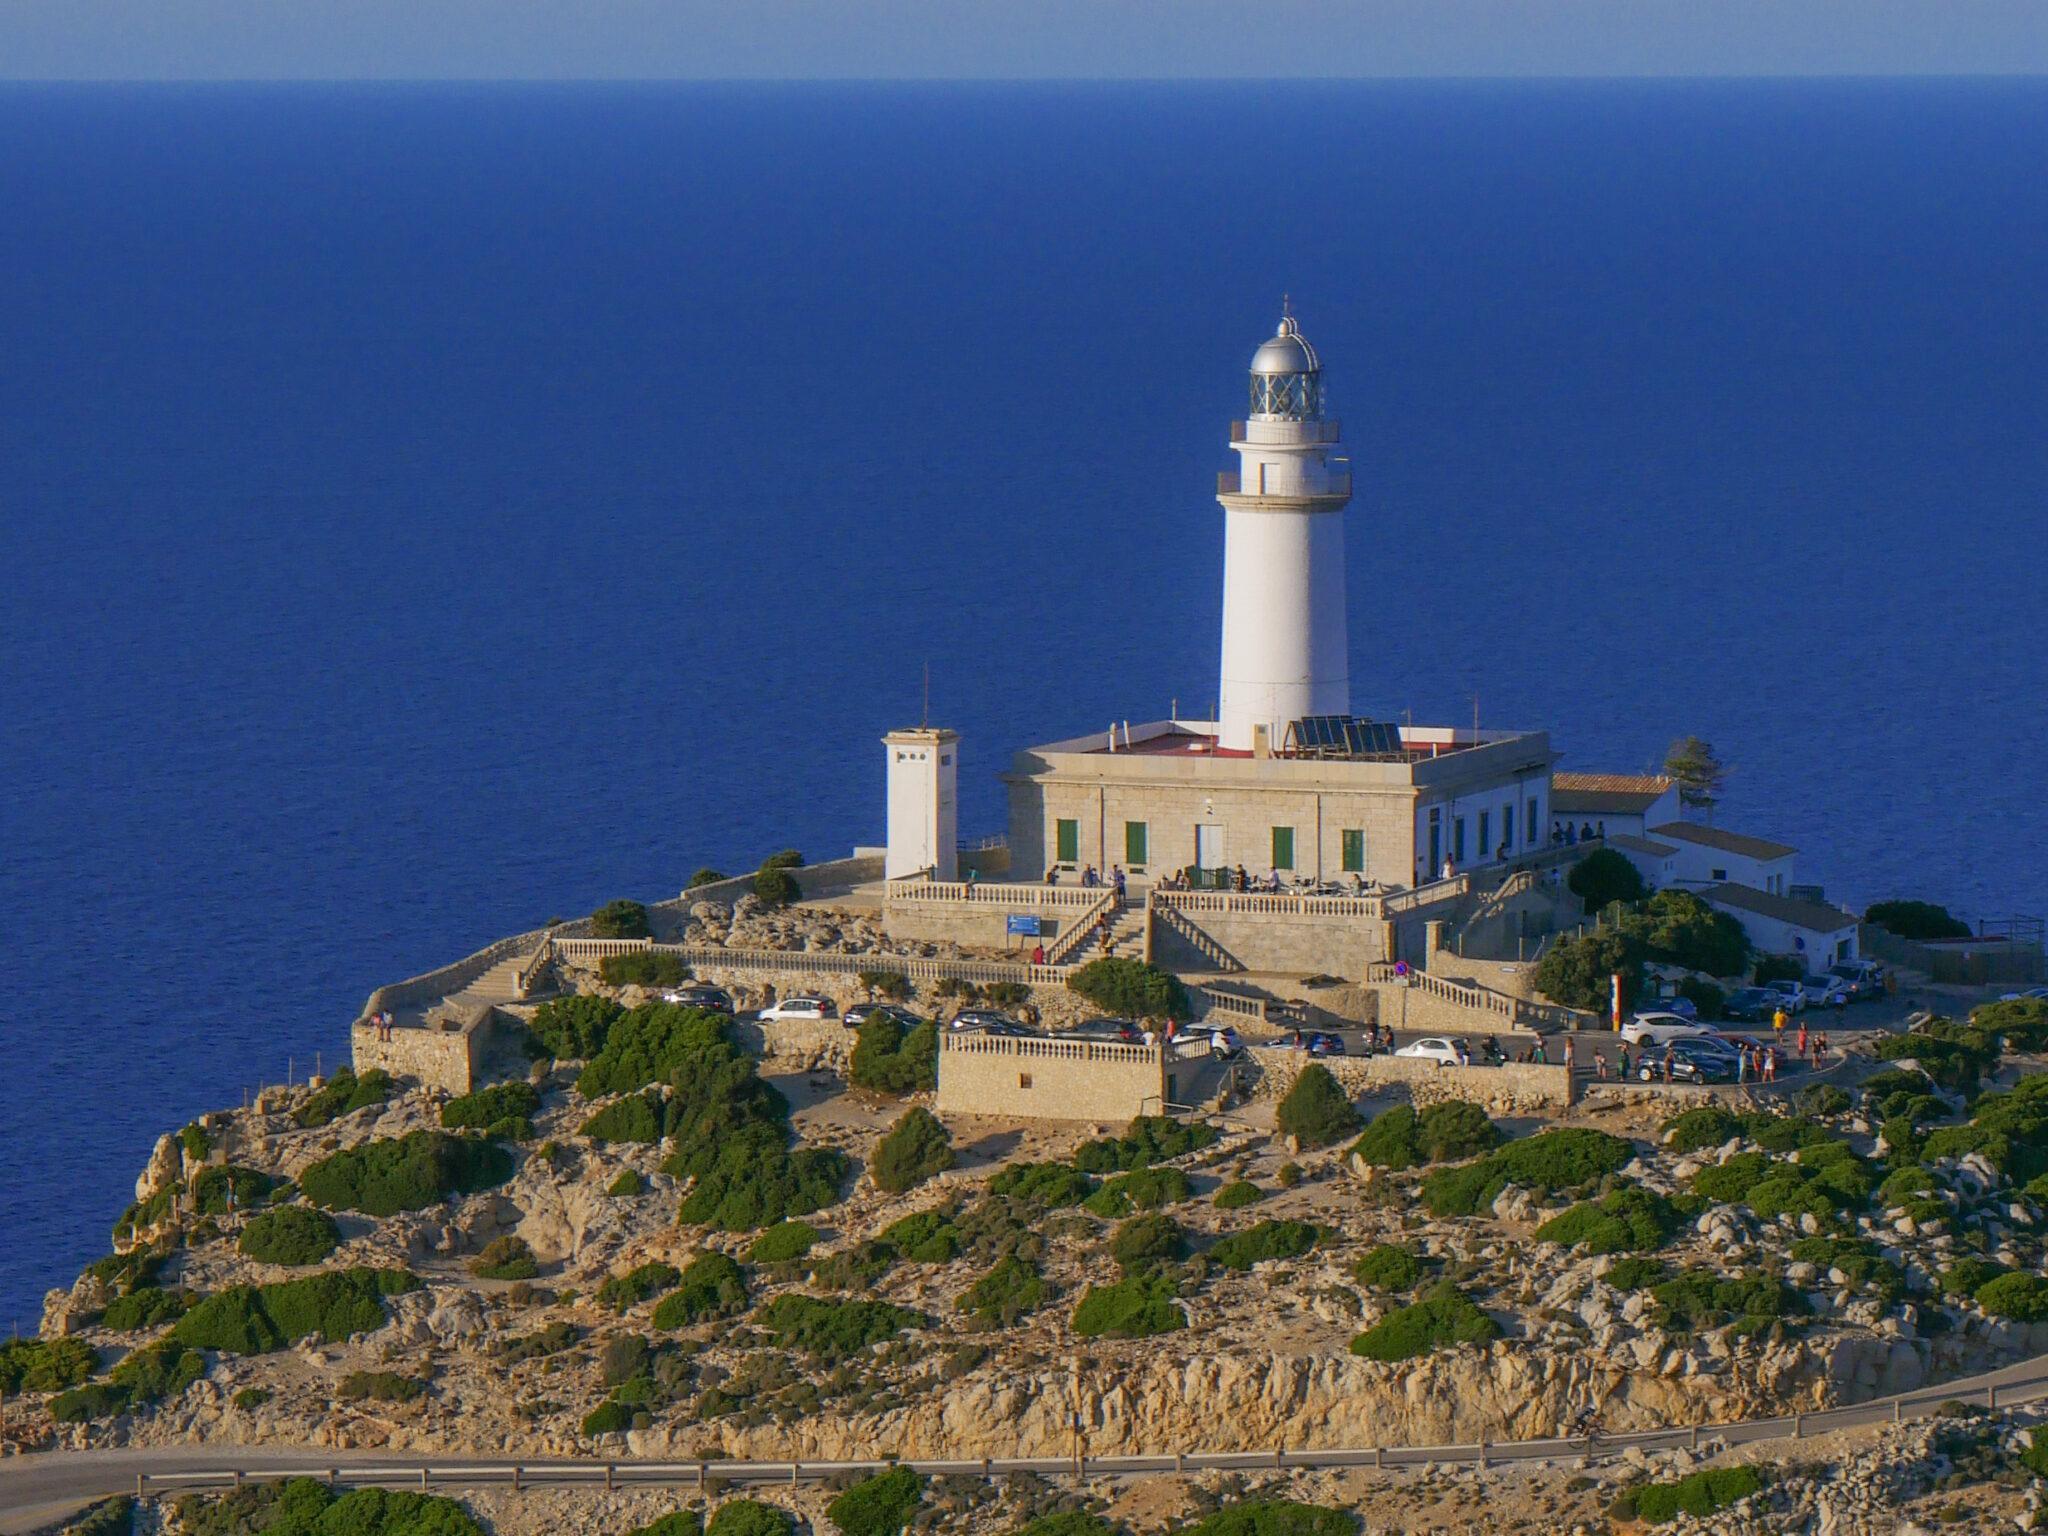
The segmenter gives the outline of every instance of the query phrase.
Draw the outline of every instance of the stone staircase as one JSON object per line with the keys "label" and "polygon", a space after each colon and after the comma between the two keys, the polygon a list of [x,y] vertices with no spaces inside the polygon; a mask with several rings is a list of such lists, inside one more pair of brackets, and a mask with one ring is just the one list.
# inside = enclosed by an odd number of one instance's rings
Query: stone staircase
{"label": "stone staircase", "polygon": [[1092,958],[1116,956],[1142,960],[1147,958],[1147,908],[1142,905],[1128,905],[1118,910],[1110,927]]}
{"label": "stone staircase", "polygon": [[1161,901],[1150,905],[1151,916],[1207,959],[1216,970],[1224,972],[1241,972],[1246,968],[1218,942],[1175,905]]}

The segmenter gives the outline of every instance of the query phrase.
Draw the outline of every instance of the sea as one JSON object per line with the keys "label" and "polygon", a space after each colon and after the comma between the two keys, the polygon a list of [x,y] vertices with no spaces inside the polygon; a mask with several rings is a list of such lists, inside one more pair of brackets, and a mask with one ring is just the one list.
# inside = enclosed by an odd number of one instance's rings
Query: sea
{"label": "sea", "polygon": [[962,835],[1003,830],[1000,770],[1022,745],[1214,705],[1223,519],[1212,495],[1252,351],[1289,304],[1322,356],[1358,486],[1348,524],[1354,708],[1381,719],[1549,729],[1568,769],[1643,771],[1686,733],[1710,739],[1730,766],[1720,824],[1797,845],[1800,877],[1849,905],[1910,894],[1985,920],[2048,912],[2043,644],[2048,614],[2048,82],[1986,82],[4,86],[0,110],[0,937],[0,1327],[36,1328],[42,1296],[100,1253],[156,1136],[259,1086],[336,1063],[369,990],[613,897],[667,898],[700,866],[735,872],[788,845],[820,860],[883,837],[881,733],[927,719],[962,732]]}

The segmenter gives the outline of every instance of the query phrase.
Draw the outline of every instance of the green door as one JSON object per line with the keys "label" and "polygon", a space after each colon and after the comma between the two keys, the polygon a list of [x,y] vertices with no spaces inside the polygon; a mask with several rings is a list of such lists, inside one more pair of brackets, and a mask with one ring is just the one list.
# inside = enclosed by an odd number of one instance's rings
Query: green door
{"label": "green door", "polygon": [[1362,873],[1365,866],[1364,851],[1364,835],[1362,829],[1350,829],[1342,831],[1342,872]]}
{"label": "green door", "polygon": [[1059,819],[1056,823],[1056,863],[1078,863],[1078,821],[1073,819]]}
{"label": "green door", "polygon": [[1292,870],[1295,866],[1294,841],[1295,828],[1290,827],[1273,827],[1272,832],[1272,867],[1276,870]]}
{"label": "green door", "polygon": [[1140,867],[1148,865],[1148,824],[1143,822],[1127,821],[1125,825],[1125,862],[1127,866]]}

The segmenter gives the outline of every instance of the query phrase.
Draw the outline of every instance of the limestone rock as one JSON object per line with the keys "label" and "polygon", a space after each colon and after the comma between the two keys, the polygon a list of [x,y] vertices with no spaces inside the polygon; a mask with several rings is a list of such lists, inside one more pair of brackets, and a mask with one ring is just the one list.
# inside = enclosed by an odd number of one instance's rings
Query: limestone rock
{"label": "limestone rock", "polygon": [[183,1167],[183,1149],[178,1139],[167,1132],[159,1138],[148,1163],[136,1182],[135,1199],[139,1202],[147,1201],[161,1191],[180,1183]]}

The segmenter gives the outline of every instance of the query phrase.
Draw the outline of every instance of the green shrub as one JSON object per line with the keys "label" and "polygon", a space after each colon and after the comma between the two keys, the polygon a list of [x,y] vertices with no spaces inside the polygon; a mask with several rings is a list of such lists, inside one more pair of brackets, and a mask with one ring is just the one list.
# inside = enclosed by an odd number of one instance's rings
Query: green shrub
{"label": "green shrub", "polygon": [[801,1295],[783,1295],[758,1312],[755,1322],[770,1333],[777,1348],[800,1349],[822,1360],[835,1360],[886,1340],[906,1329],[925,1327],[926,1319],[915,1311],[879,1302],[855,1300],[829,1301]]}
{"label": "green shrub", "polygon": [[122,1494],[92,1507],[63,1528],[62,1536],[134,1536],[134,1500]]}
{"label": "green shrub", "polygon": [[1143,1338],[1186,1328],[1187,1316],[1177,1302],[1177,1289],[1171,1282],[1155,1279],[1128,1279],[1109,1287],[1091,1287],[1082,1299],[1072,1319],[1072,1327],[1081,1337]]}
{"label": "green shrub", "polygon": [[989,1181],[988,1193],[1056,1208],[1080,1204],[1094,1191],[1095,1183],[1088,1175],[1067,1164],[1018,1162],[1007,1164]]}
{"label": "green shrub", "polygon": [[1595,912],[1616,902],[1632,905],[1644,901],[1651,893],[1635,865],[1623,853],[1604,847],[1592,852],[1571,866],[1566,882],[1569,889],[1581,899],[1587,912]]}
{"label": "green shrub", "polygon": [[1621,974],[1624,1006],[1630,1005],[1642,990],[1643,943],[1636,935],[1609,927],[1598,928],[1578,938],[1553,942],[1541,957],[1534,979],[1535,988],[1552,1001],[1568,1007],[1605,1012],[1610,1001],[1610,976]]}
{"label": "green shrub", "polygon": [[1304,1179],[1304,1171],[1298,1163],[1290,1161],[1285,1163],[1277,1170],[1276,1179],[1283,1189],[1290,1190],[1298,1187]]}
{"label": "green shrub", "polygon": [[336,1396],[345,1401],[410,1402],[421,1396],[427,1390],[424,1382],[389,1371],[358,1371],[350,1373],[339,1385]]}
{"label": "green shrub", "polygon": [[1399,1171],[1426,1163],[1462,1160],[1499,1147],[1505,1136],[1479,1106],[1459,1101],[1447,1101],[1418,1112],[1408,1104],[1396,1104],[1373,1119],[1349,1149],[1369,1163]]}
{"label": "green shrub", "polygon": [[264,1354],[311,1335],[329,1344],[382,1327],[387,1319],[382,1298],[420,1288],[420,1282],[405,1271],[352,1268],[254,1287],[235,1285],[209,1296],[183,1315],[172,1329],[171,1338],[195,1348],[242,1354]]}
{"label": "green shrub", "polygon": [[1807,972],[1807,963],[1804,958],[1796,955],[1761,954],[1756,957],[1751,968],[1752,984],[1761,987],[1775,980],[1800,980]]}
{"label": "green shrub", "polygon": [[1795,1107],[1802,1114],[1812,1116],[1828,1116],[1846,1113],[1851,1107],[1852,1102],[1847,1092],[1839,1087],[1829,1083],[1814,1083],[1801,1088],[1794,1096]]}
{"label": "green shrub", "polygon": [[1992,1280],[2010,1272],[2003,1265],[1971,1255],[1965,1255],[1955,1261],[1949,1270],[1938,1277],[1942,1292],[1949,1295],[1973,1296]]}
{"label": "green shrub", "polygon": [[1391,1292],[1409,1291],[1422,1277],[1424,1270],[1422,1261],[1406,1248],[1388,1244],[1379,1244],[1353,1264],[1354,1279],[1362,1285]]}
{"label": "green shrub", "polygon": [[1632,1250],[1655,1250],[1669,1242],[1680,1227],[1680,1219],[1670,1202],[1660,1195],[1638,1188],[1625,1188],[1593,1202],[1579,1203],[1539,1227],[1535,1235],[1539,1241],[1550,1241],[1573,1247],[1584,1244],[1593,1255]]}
{"label": "green shrub", "polygon": [[1652,1524],[1672,1521],[1680,1511],[1700,1518],[1755,1494],[1761,1485],[1754,1467],[1740,1465],[1699,1471],[1673,1484],[1650,1484],[1631,1490],[1630,1497],[1636,1518]]}
{"label": "green shrub", "polygon": [[1192,1018],[1192,1009],[1184,986],[1175,975],[1136,960],[1107,956],[1082,965],[1067,981],[1067,988],[1112,1015],[1141,1019],[1167,1019],[1185,1021]]}
{"label": "green shrub", "polygon": [[1923,942],[1928,940],[1971,937],[1968,923],[1954,917],[1943,906],[1919,900],[1892,899],[1873,904],[1866,909],[1863,920],[1906,940]]}
{"label": "green shrub", "polygon": [[380,1069],[372,1069],[357,1077],[348,1066],[338,1066],[324,1086],[295,1111],[294,1119],[303,1129],[325,1126],[341,1116],[387,1101],[394,1085],[389,1075]]}
{"label": "green shrub", "polygon": [[730,1022],[719,1014],[668,1003],[648,1003],[612,1020],[602,1049],[589,1059],[578,1078],[577,1089],[588,1100],[637,1090],[653,1083],[676,1082],[707,1067],[731,1066],[735,1058],[747,1059],[730,1036]]}
{"label": "green shrub", "polygon": [[[1701,1021],[1715,1021],[1721,1019],[1727,995],[1723,988],[1713,982],[1694,976],[1686,976],[1678,982],[1678,995],[1694,1004],[1696,1015]],[[1739,974],[1739,966],[1737,971],[1726,974]]]}
{"label": "green shrub", "polygon": [[2027,1273],[2010,1273],[1986,1282],[1975,1294],[1975,1299],[1987,1314],[2019,1322],[2033,1323],[2048,1318],[2048,1280]]}
{"label": "green shrub", "polygon": [[1126,1279],[1142,1276],[1185,1256],[1187,1244],[1179,1223],[1169,1216],[1155,1213],[1136,1217],[1121,1224],[1108,1243],[1108,1252],[1117,1261]]}
{"label": "green shrub", "polygon": [[654,1327],[667,1330],[743,1313],[749,1305],[746,1284],[738,1264],[721,1252],[708,1252],[699,1256],[683,1271],[677,1287],[662,1298],[653,1315]]}
{"label": "green shrub", "polygon": [[260,1171],[233,1165],[204,1167],[194,1175],[190,1187],[190,1209],[197,1215],[224,1215],[235,1209],[248,1209],[262,1202],[276,1185],[276,1181]]}
{"label": "green shrub", "polygon": [[1414,1304],[1391,1313],[1350,1342],[1350,1353],[1364,1358],[1392,1362],[1429,1354],[1436,1346],[1466,1343],[1484,1344],[1501,1335],[1499,1326],[1449,1281],[1441,1281]]}
{"label": "green shrub", "polygon": [[1309,1251],[1316,1243],[1318,1235],[1315,1225],[1300,1222],[1267,1220],[1259,1222],[1249,1229],[1223,1238],[1210,1249],[1207,1256],[1213,1263],[1235,1270],[1247,1270],[1261,1261],[1295,1258]]}
{"label": "green shrub", "polygon": [[49,1400],[46,1407],[52,1419],[59,1424],[85,1423],[95,1419],[111,1417],[125,1410],[129,1403],[129,1393],[125,1388],[108,1383],[95,1382],[62,1392]]}
{"label": "green shrub", "polygon": [[1140,1116],[1131,1122],[1123,1138],[1107,1138],[1086,1143],[1074,1154],[1073,1165],[1084,1172],[1094,1174],[1126,1172],[1177,1158],[1215,1143],[1218,1138],[1215,1129],[1201,1122],[1183,1122],[1167,1116]]}
{"label": "green shrub", "polygon": [[1021,1317],[1035,1311],[1052,1296],[1053,1290],[1032,1264],[1011,1252],[1000,1259],[993,1268],[962,1295],[957,1304],[959,1311],[971,1313],[981,1328],[1008,1327]]}
{"label": "green shrub", "polygon": [[528,1243],[514,1233],[492,1239],[470,1266],[472,1274],[481,1279],[504,1281],[530,1280],[539,1274],[538,1263]]}
{"label": "green shrub", "polygon": [[954,1165],[957,1161],[945,1126],[925,1108],[913,1106],[901,1117],[877,1145],[870,1173],[877,1187],[889,1193],[902,1193],[921,1184]]}
{"label": "green shrub", "polygon": [[1418,1165],[1422,1158],[1416,1135],[1417,1113],[1411,1105],[1403,1103],[1391,1106],[1372,1119],[1351,1147],[1351,1153],[1362,1158],[1366,1163],[1398,1171],[1407,1170]]}
{"label": "green shrub", "polygon": [[2048,1000],[2033,998],[2001,1000],[1979,1006],[1970,1015],[1971,1026],[1987,1034],[2004,1038],[2009,1049],[2026,1052],[2039,1052],[2048,1046]]}
{"label": "green shrub", "polygon": [[1112,1524],[1100,1516],[1080,1508],[1042,1516],[1021,1527],[1014,1536],[1119,1536],[1123,1528]]}
{"label": "green shrub", "polygon": [[922,1503],[925,1479],[910,1467],[899,1466],[854,1484],[827,1505],[826,1514],[844,1536],[900,1536]]}
{"label": "green shrub", "polygon": [[204,1128],[196,1121],[187,1124],[177,1135],[187,1163],[203,1165],[212,1149],[213,1141]]}
{"label": "green shrub", "polygon": [[294,1204],[264,1212],[251,1219],[243,1228],[236,1247],[245,1256],[258,1262],[289,1266],[303,1266],[321,1262],[339,1246],[342,1238],[337,1224],[327,1212],[309,1206]]}
{"label": "green shrub", "polygon": [[1641,940],[1647,958],[1717,976],[1740,976],[1749,964],[1753,946],[1738,922],[1689,891],[1663,890],[1650,897],[1644,912],[1623,918],[1621,927]]}
{"label": "green shrub", "polygon": [[595,994],[554,999],[541,1005],[527,1027],[531,1036],[550,1056],[564,1060],[589,1060],[602,1052],[614,1023],[626,1013],[622,1005],[608,997]]}
{"label": "green shrub", "polygon": [[540,1108],[540,1093],[526,1082],[514,1081],[491,1086],[448,1101],[440,1111],[441,1124],[448,1129],[469,1128],[483,1130],[508,1120],[521,1121],[530,1119]]}
{"label": "green shrub", "polygon": [[1274,1500],[1236,1503],[1214,1511],[1196,1525],[1183,1528],[1182,1536],[1353,1536],[1359,1526],[1358,1518],[1345,1510]]}
{"label": "green shrub", "polygon": [[1193,1185],[1187,1175],[1177,1168],[1148,1167],[1114,1177],[1083,1202],[1084,1208],[1108,1220],[1126,1216],[1135,1211],[1150,1210],[1189,1199],[1193,1194]]}
{"label": "green shrub", "polygon": [[380,1217],[430,1206],[454,1195],[472,1193],[504,1183],[513,1174],[512,1156],[493,1142],[436,1131],[417,1130],[397,1140],[380,1140],[337,1153],[304,1169],[299,1182],[309,1201],[330,1209],[353,1210]]}
{"label": "green shrub", "polygon": [[706,885],[721,883],[731,877],[711,867],[705,866],[698,869],[691,875],[686,888],[694,890]]}
{"label": "green shrub", "polygon": [[379,1489],[362,1489],[337,1497],[326,1485],[306,1477],[283,1482],[251,1483],[225,1495],[190,1495],[176,1503],[176,1524],[186,1536],[246,1536],[249,1532],[281,1536],[483,1536],[483,1532],[459,1502],[442,1497]]}
{"label": "green shrub", "polygon": [[608,986],[675,987],[691,977],[692,971],[677,953],[649,949],[602,957],[599,966],[600,981]]}
{"label": "green shrub", "polygon": [[848,1066],[852,1084],[875,1092],[896,1095],[930,1091],[936,1087],[938,1040],[936,1025],[920,1023],[907,1031],[894,1015],[877,1014],[859,1028],[857,1044]]}
{"label": "green shrub", "polygon": [[819,1239],[820,1235],[815,1228],[801,1221],[785,1221],[768,1228],[755,1239],[748,1251],[748,1262],[759,1264],[791,1262],[803,1258]]}
{"label": "green shrub", "polygon": [[264,1308],[259,1290],[251,1286],[231,1286],[204,1299],[185,1314],[173,1328],[173,1337],[199,1348],[238,1354],[260,1354],[282,1348],[287,1342]]}
{"label": "green shrub", "polygon": [[1281,1133],[1296,1137],[1303,1148],[1327,1147],[1358,1131],[1364,1121],[1328,1068],[1313,1061],[1304,1068],[1276,1109],[1276,1123]]}
{"label": "green shrub", "polygon": [[613,1100],[588,1117],[579,1129],[579,1133],[599,1143],[620,1142],[651,1143],[659,1141],[663,1134],[667,1096],[659,1087]]}
{"label": "green shrub", "polygon": [[1217,1192],[1213,1200],[1214,1206],[1221,1209],[1238,1209],[1257,1202],[1265,1197],[1265,1191],[1249,1181],[1239,1180],[1224,1184]]}
{"label": "green shrub", "polygon": [[607,1279],[598,1289],[595,1296],[597,1302],[621,1314],[653,1297],[673,1289],[681,1281],[681,1271],[657,1260],[638,1266],[624,1275]]}
{"label": "green shrub", "polygon": [[1938,1084],[1967,1095],[1976,1093],[1981,1075],[1997,1058],[1997,1042],[1994,1036],[1948,1018],[1935,1018],[1918,1033],[1880,1036],[1876,1044],[1877,1056],[1884,1061],[1916,1060],[1922,1072]]}
{"label": "green shrub", "polygon": [[48,1340],[15,1338],[0,1343],[0,1392],[52,1392],[84,1382],[98,1366],[98,1353],[81,1339],[71,1338]]}
{"label": "green shrub", "polygon": [[144,1287],[110,1301],[100,1320],[106,1328],[122,1331],[133,1331],[175,1321],[191,1305],[191,1296],[183,1291]]}
{"label": "green shrub", "polygon": [[860,971],[855,978],[872,999],[877,997],[899,1002],[909,999],[914,993],[914,988],[908,977],[899,971],[882,969]]}
{"label": "green shrub", "polygon": [[1761,1274],[1733,1280],[1708,1269],[1690,1270],[1653,1288],[1652,1295],[1664,1308],[1666,1326],[1698,1328],[1731,1319],[1757,1318],[1766,1319],[1797,1317],[1807,1309],[1803,1296],[1775,1277]]}
{"label": "green shrub", "polygon": [[898,1220],[882,1231],[879,1238],[895,1247],[905,1258],[918,1263],[943,1264],[957,1257],[960,1250],[961,1231],[951,1220],[952,1207],[920,1212]]}
{"label": "green shrub", "polygon": [[776,1506],[749,1499],[732,1499],[720,1505],[709,1522],[706,1536],[794,1536],[795,1522],[788,1513]]}
{"label": "green shrub", "polygon": [[1526,1140],[1511,1142],[1478,1161],[1437,1170],[1423,1179],[1422,1194],[1429,1211],[1438,1216],[1471,1215],[1488,1206],[1509,1182],[1531,1190],[1571,1191],[1624,1167],[1636,1155],[1630,1142],[1597,1130],[1567,1128],[1548,1131]]}
{"label": "green shrub", "polygon": [[1617,1260],[1601,1278],[1608,1285],[1618,1291],[1630,1291],[1652,1288],[1668,1279],[1668,1269],[1663,1263],[1649,1258],[1631,1255]]}
{"label": "green shrub", "polygon": [[755,873],[752,886],[753,894],[762,906],[771,909],[785,908],[803,899],[800,885],[784,866],[765,864]]}
{"label": "green shrub", "polygon": [[638,901],[621,898],[609,903],[591,915],[592,935],[600,939],[643,939],[651,937],[652,932],[646,907]]}
{"label": "green shrub", "polygon": [[607,1186],[607,1194],[616,1197],[633,1197],[644,1193],[647,1186],[645,1181],[635,1169],[627,1167]]}
{"label": "green shrub", "polygon": [[244,1388],[235,1393],[232,1404],[236,1410],[246,1412],[255,1410],[271,1400],[273,1394],[266,1389],[254,1388]]}
{"label": "green shrub", "polygon": [[1687,1110],[1665,1122],[1663,1127],[1665,1144],[1673,1154],[1682,1155],[1722,1145],[1743,1132],[1742,1122],[1733,1114],[1715,1105],[1702,1105]]}
{"label": "green shrub", "polygon": [[1789,1116],[1757,1111],[1743,1117],[1743,1125],[1748,1136],[1769,1152],[1788,1153],[1837,1141],[1836,1133],[1803,1116]]}
{"label": "green shrub", "polygon": [[605,1401],[585,1416],[580,1425],[581,1434],[592,1438],[611,1433],[622,1433],[632,1427],[634,1409],[614,1399]]}

